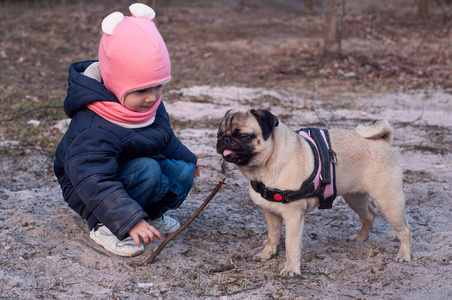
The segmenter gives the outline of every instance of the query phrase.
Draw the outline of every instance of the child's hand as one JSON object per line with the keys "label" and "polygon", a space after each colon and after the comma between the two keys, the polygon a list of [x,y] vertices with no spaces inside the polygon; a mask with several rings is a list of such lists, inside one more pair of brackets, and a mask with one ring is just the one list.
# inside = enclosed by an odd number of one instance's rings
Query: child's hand
{"label": "child's hand", "polygon": [[153,242],[155,235],[159,240],[160,238],[161,241],[162,237],[158,230],[157,230],[149,224],[143,219],[142,219],[129,231],[129,235],[133,238],[138,247],[141,247],[140,237],[142,239],[144,244],[148,244],[149,242]]}
{"label": "child's hand", "polygon": [[200,167],[208,167],[206,166],[208,165],[204,164],[197,163],[195,169],[194,173],[194,177],[199,177],[200,175]]}

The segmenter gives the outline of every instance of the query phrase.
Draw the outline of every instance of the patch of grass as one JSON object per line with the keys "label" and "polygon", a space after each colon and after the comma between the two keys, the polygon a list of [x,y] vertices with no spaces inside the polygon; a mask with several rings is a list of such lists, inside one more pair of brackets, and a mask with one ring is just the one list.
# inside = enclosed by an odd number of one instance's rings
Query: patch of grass
{"label": "patch of grass", "polygon": [[434,142],[431,144],[426,145],[422,142],[423,143],[412,145],[400,145],[401,148],[405,151],[409,151],[427,153],[429,152],[434,154],[438,154],[445,155],[449,153],[450,153],[450,144],[446,142]]}
{"label": "patch of grass", "polygon": [[327,273],[326,268],[326,267],[322,270],[317,269],[314,271],[312,271],[308,269],[308,272],[305,274],[309,277],[312,277],[317,278],[323,276],[327,278],[328,279],[330,279],[330,276],[335,273],[333,272]]}
{"label": "patch of grass", "polygon": [[0,156],[15,157],[17,157],[19,153],[14,149],[9,146],[0,146]]}
{"label": "patch of grass", "polygon": [[416,171],[408,169],[403,172],[403,182],[407,184],[417,183],[422,182],[427,182],[436,181],[436,180],[430,172],[422,170],[420,171]]}
{"label": "patch of grass", "polygon": [[[86,44],[85,40],[88,35],[92,35],[91,39],[98,39],[98,36],[92,34],[85,23],[73,20],[74,6],[78,1],[45,1],[38,0],[3,3],[0,12],[0,27],[9,29],[1,33],[0,44],[0,67],[2,71],[0,75],[0,141],[10,140],[18,142],[17,146],[0,149],[2,155],[15,156],[22,155],[31,151],[38,151],[52,156],[60,139],[63,135],[51,129],[54,121],[66,118],[62,106],[67,87],[67,70],[70,64],[76,60],[76,55],[82,45]],[[41,122],[39,126],[30,125],[26,122],[33,119]],[[85,51],[86,59],[91,58],[89,51]],[[68,22],[73,25],[67,27]],[[92,50],[96,52],[95,45]]]}
{"label": "patch of grass", "polygon": [[[25,109],[20,106],[17,110],[17,105],[10,102],[7,100],[0,105],[0,110],[10,112],[5,116],[4,114],[0,120],[0,141],[5,140],[16,141],[17,145],[3,149],[6,147],[1,147],[4,155],[13,156],[20,155],[25,152],[34,151],[38,151],[52,156],[63,134],[56,131],[52,131],[52,123],[56,120],[64,118],[61,105],[54,104],[50,105],[46,105],[47,101],[41,104],[29,104],[24,101],[22,101],[24,107],[29,107]],[[36,120],[41,123],[38,125],[26,124],[31,120]]]}
{"label": "patch of grass", "polygon": [[174,118],[170,115],[169,117],[173,130],[177,131],[178,130],[190,128],[190,129],[201,128],[217,128],[222,120],[209,119],[199,120],[182,120],[175,118]]}
{"label": "patch of grass", "polygon": [[361,109],[363,108],[355,103],[341,103],[337,105],[336,104],[336,109],[349,110],[358,110],[356,111],[363,110]]}

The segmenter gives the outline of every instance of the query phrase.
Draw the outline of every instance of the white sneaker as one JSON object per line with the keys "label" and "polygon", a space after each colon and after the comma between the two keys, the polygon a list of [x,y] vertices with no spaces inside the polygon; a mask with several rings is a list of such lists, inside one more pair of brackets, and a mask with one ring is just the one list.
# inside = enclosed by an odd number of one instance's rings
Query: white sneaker
{"label": "white sneaker", "polygon": [[173,233],[181,227],[179,221],[173,218],[168,216],[162,215],[162,217],[152,221],[149,221],[149,224],[159,231],[163,236],[167,236]]}
{"label": "white sneaker", "polygon": [[119,256],[129,257],[133,257],[144,253],[144,246],[142,242],[140,247],[138,247],[132,237],[128,237],[121,241],[109,230],[106,226],[102,225],[96,231],[94,227],[90,232],[90,237],[98,244],[107,250]]}

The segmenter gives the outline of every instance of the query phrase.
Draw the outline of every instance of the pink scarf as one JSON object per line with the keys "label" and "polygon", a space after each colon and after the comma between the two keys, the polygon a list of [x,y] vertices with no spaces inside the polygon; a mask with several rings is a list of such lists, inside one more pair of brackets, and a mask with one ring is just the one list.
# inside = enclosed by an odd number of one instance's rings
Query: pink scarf
{"label": "pink scarf", "polygon": [[148,111],[144,112],[136,112],[128,109],[119,103],[115,102],[105,101],[97,101],[87,105],[88,108],[102,117],[107,120],[120,126],[127,128],[140,128],[145,127],[153,123],[155,118],[156,112],[161,102],[161,98],[153,104]]}

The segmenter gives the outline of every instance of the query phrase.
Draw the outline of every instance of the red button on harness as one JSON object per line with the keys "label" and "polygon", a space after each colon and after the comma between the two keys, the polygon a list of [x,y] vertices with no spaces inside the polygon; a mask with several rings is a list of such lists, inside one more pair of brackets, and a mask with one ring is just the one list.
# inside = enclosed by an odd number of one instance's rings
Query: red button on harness
{"label": "red button on harness", "polygon": [[274,199],[278,201],[282,201],[283,197],[281,195],[277,194],[276,193],[273,197]]}

